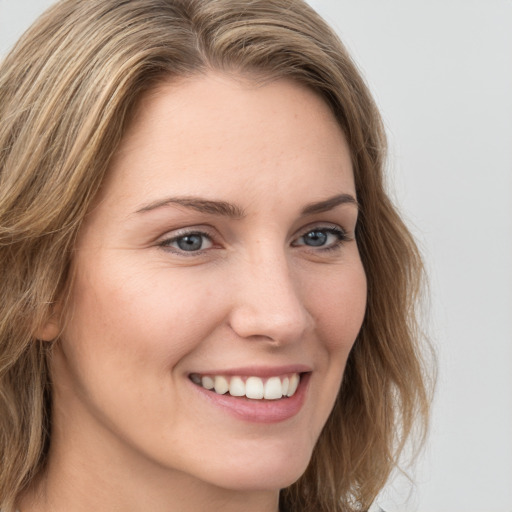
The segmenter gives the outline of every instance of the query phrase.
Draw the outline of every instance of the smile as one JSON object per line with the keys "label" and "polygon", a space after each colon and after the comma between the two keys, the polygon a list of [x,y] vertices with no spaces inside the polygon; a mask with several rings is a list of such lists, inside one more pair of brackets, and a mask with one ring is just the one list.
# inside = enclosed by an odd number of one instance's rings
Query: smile
{"label": "smile", "polygon": [[220,395],[228,394],[234,397],[245,397],[254,400],[277,400],[283,398],[289,398],[293,396],[297,390],[301,378],[299,373],[294,373],[267,378],[263,378],[256,376],[235,376],[213,375],[201,375],[194,373],[189,376],[194,383],[205,389],[213,391]]}

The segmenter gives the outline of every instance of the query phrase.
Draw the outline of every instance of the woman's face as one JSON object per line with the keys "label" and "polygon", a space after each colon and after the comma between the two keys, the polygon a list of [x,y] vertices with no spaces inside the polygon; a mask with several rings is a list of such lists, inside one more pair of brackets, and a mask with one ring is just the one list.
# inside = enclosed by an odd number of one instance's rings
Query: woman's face
{"label": "woman's face", "polygon": [[54,399],[54,452],[82,454],[81,463],[90,471],[122,473],[145,467],[216,486],[239,490],[283,488],[302,475],[338,392],[346,361],[362,323],[366,301],[366,281],[354,235],[358,211],[348,145],[330,110],[318,96],[302,86],[283,80],[261,85],[220,75],[209,75],[163,85],[145,97],[115,157],[105,184],[79,235],[73,262],[75,278],[61,338],[53,359]]}

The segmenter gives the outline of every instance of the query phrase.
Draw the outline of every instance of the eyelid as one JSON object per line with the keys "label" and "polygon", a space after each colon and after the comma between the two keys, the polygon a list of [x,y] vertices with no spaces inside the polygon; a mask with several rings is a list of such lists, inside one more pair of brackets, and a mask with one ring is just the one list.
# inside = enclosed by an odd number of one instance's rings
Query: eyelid
{"label": "eyelid", "polygon": [[[170,252],[182,256],[191,257],[200,255],[209,250],[215,247],[215,236],[204,226],[192,226],[181,228],[168,232],[157,240],[157,246],[167,252]],[[197,235],[206,238],[211,242],[212,246],[207,248],[201,249],[194,251],[186,251],[169,245],[183,237]]]}
{"label": "eyelid", "polygon": [[309,232],[316,230],[320,231],[325,230],[330,230],[344,234],[347,238],[351,238],[350,231],[344,227],[342,225],[330,222],[317,222],[315,223],[311,223],[297,231],[294,238],[298,238],[305,235]]}
{"label": "eyelid", "polygon": [[[212,249],[220,247],[217,241],[219,236],[215,230],[209,226],[201,225],[193,225],[172,230],[163,235],[156,241],[156,245],[164,251],[187,257],[199,256]],[[329,222],[317,222],[308,225],[296,232],[291,242],[291,246],[304,248],[311,251],[318,252],[332,250],[339,248],[345,243],[353,240],[354,236],[341,225]],[[197,235],[207,238],[213,244],[209,247],[191,251],[187,251],[170,245],[181,237]],[[298,240],[302,238],[310,232],[315,231],[327,231],[332,235],[337,236],[337,242],[324,246],[307,245],[306,243],[298,243]]]}
{"label": "eyelid", "polygon": [[[353,240],[354,239],[345,228],[337,224],[329,223],[313,223],[300,230],[294,238],[291,245],[295,247],[305,247],[309,250],[316,251],[314,252],[332,250],[340,247],[345,243]],[[337,237],[336,243],[325,246],[310,246],[304,243],[297,243],[297,241],[309,233],[314,231],[326,231]]]}

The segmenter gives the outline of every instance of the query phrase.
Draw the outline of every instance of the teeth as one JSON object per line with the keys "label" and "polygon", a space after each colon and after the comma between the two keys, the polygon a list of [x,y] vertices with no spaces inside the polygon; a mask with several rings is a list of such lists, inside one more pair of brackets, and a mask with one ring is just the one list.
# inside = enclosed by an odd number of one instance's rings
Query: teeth
{"label": "teeth", "polygon": [[229,387],[229,391],[230,395],[238,397],[245,396],[246,396],[246,385],[240,377],[232,377],[230,383]]}
{"label": "teeth", "polygon": [[282,386],[282,392],[284,396],[288,396],[287,393],[288,393],[289,385],[289,379],[290,378],[286,377],[283,379]]}
{"label": "teeth", "polygon": [[214,381],[211,377],[207,376],[203,376],[201,380],[202,387],[209,390],[214,388]]}
{"label": "teeth", "polygon": [[222,375],[210,376],[206,375],[192,374],[190,377],[195,384],[199,385],[208,390],[213,390],[218,394],[224,394],[228,393],[232,396],[237,397],[246,397],[250,399],[259,400],[263,399],[270,400],[276,400],[285,397],[290,397],[294,395],[300,382],[300,376],[297,372],[289,375],[271,377],[265,380],[259,377],[254,376],[250,376],[245,379],[239,376],[234,376],[230,378]]}
{"label": "teeth", "polygon": [[282,398],[283,394],[281,380],[277,377],[273,377],[268,379],[264,387],[264,398],[266,399],[273,400]]}
{"label": "teeth", "polygon": [[225,377],[221,376],[216,376],[214,380],[214,384],[215,392],[218,394],[225,394],[229,389],[229,385],[228,381]]}
{"label": "teeth", "polygon": [[293,374],[290,378],[288,390],[286,396],[290,397],[294,395],[297,389],[300,379],[300,378],[298,374]]}
{"label": "teeth", "polygon": [[264,387],[262,379],[257,377],[249,377],[246,382],[246,394],[247,398],[256,399],[262,399],[264,396]]}

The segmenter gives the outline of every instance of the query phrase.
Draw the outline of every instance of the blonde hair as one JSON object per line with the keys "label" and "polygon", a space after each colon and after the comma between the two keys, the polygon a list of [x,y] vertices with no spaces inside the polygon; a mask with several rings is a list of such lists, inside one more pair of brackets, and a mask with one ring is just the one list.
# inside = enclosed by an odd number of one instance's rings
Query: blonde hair
{"label": "blonde hair", "polygon": [[315,90],[331,108],[347,138],[352,156],[357,194],[361,209],[356,235],[368,282],[368,304],[363,326],[349,358],[337,401],[317,444],[307,472],[294,484],[280,493],[282,510],[326,512],[366,510],[386,481],[414,425],[427,426],[429,400],[415,311],[423,269],[416,245],[387,196],[382,182],[386,143],[379,114],[361,76],[336,35],[315,12],[301,0],[63,0],[47,11],[24,35],[0,67],[0,277],[2,297],[0,315],[0,509],[11,512],[17,497],[44,468],[51,436],[51,382],[47,363],[52,345],[36,340],[35,334],[52,313],[52,303],[66,291],[71,254],[76,235],[101,183],[140,97],[162,80],[205,72],[209,69],[274,79],[286,76]]}

